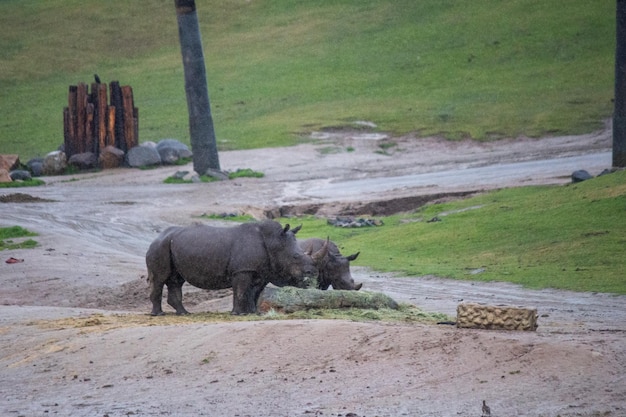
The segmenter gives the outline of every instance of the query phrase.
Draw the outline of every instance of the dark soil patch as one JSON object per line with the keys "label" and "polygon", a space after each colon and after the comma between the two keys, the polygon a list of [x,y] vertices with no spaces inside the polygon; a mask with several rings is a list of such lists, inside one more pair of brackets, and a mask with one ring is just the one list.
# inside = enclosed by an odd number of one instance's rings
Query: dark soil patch
{"label": "dark soil patch", "polygon": [[45,199],[37,197],[22,193],[14,193],[10,194],[0,195],[0,203],[27,203],[48,202],[55,202],[56,200]]}
{"label": "dark soil patch", "polygon": [[343,205],[337,203],[325,204],[321,203],[317,204],[289,205],[282,206],[276,210],[267,210],[265,213],[267,218],[271,219],[282,217],[294,217],[306,215],[327,215],[330,213],[336,216],[387,216],[399,213],[413,212],[418,209],[429,203],[435,203],[449,201],[456,199],[465,198],[481,192],[482,191],[466,191],[464,192],[431,194],[387,199],[362,203],[347,203]]}

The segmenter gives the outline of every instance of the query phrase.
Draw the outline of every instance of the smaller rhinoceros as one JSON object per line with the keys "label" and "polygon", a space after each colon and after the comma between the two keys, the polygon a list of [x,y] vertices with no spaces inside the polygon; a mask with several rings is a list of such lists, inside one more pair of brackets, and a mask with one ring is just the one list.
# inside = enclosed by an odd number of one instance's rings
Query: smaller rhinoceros
{"label": "smaller rhinoceros", "polygon": [[358,257],[360,252],[344,257],[334,242],[316,238],[312,238],[298,241],[299,246],[307,253],[318,253],[328,243],[328,251],[326,256],[314,259],[315,266],[318,270],[318,283],[317,288],[321,290],[326,290],[332,285],[333,289],[340,290],[358,290],[362,287],[362,283],[356,284],[351,276],[349,264]]}

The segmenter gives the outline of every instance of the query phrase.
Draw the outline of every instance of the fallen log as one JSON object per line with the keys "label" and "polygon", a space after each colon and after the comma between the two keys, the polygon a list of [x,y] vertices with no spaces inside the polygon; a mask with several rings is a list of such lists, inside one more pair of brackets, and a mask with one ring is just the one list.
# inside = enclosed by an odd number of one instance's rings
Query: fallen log
{"label": "fallen log", "polygon": [[303,289],[292,287],[277,288],[272,286],[268,286],[263,291],[260,298],[258,310],[261,312],[266,312],[272,309],[279,312],[290,313],[297,311],[315,309],[341,309],[346,308],[379,309],[383,308],[398,309],[399,307],[398,303],[387,295],[378,292],[360,291],[352,291],[336,290],[326,291],[315,289]]}

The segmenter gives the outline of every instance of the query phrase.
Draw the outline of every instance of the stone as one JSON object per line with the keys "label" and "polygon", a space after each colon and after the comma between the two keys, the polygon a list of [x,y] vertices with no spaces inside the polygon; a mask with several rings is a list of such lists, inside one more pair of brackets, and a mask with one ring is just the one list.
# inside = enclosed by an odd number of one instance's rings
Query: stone
{"label": "stone", "polygon": [[349,217],[338,217],[334,219],[328,219],[327,222],[328,224],[336,227],[349,228],[372,227],[381,226],[384,224],[382,220],[376,219],[357,218]]}
{"label": "stone", "polygon": [[28,181],[32,179],[31,173],[29,171],[25,170],[14,170],[9,173],[9,174],[12,180],[15,181]]}
{"label": "stone", "polygon": [[177,171],[173,176],[172,174],[172,178],[183,180],[187,174],[189,174],[189,171]]}
{"label": "stone", "polygon": [[33,177],[38,177],[42,175],[43,173],[43,163],[44,159],[42,158],[34,158],[30,160],[29,160],[26,165],[32,174]]}
{"label": "stone", "polygon": [[86,152],[84,153],[80,153],[72,155],[69,159],[68,163],[73,166],[81,170],[86,170],[96,168],[98,164],[98,160],[96,155],[92,152]]}
{"label": "stone", "polygon": [[584,181],[590,179],[594,178],[593,177],[588,171],[584,170],[578,170],[573,172],[571,176],[572,180],[572,183],[575,183]]}
{"label": "stone", "polygon": [[535,331],[538,327],[537,322],[538,317],[536,308],[529,308],[497,305],[499,306],[494,306],[472,303],[462,303],[457,306],[457,327],[462,328],[490,329],[503,330]]}
{"label": "stone", "polygon": [[3,169],[7,171],[18,169],[20,165],[19,156],[16,154],[0,154],[0,169]]}
{"label": "stone", "polygon": [[222,180],[228,180],[229,178],[227,174],[221,171],[209,168],[205,173],[205,175],[216,179],[221,181]]}
{"label": "stone", "polygon": [[142,144],[142,145],[134,147],[128,151],[126,156],[126,160],[129,166],[137,168],[137,167],[141,167],[157,165],[161,165],[161,158],[156,148],[150,145]]}
{"label": "stone", "polygon": [[192,153],[188,146],[179,141],[175,139],[164,139],[160,141],[156,145],[159,150],[163,148],[170,148],[174,149],[178,151],[178,156],[181,158],[192,158]]}
{"label": "stone", "polygon": [[56,175],[60,175],[64,174],[67,167],[67,161],[66,154],[61,151],[53,151],[48,154],[44,157],[42,170],[44,175],[52,176]]}
{"label": "stone", "polygon": [[123,163],[124,159],[124,152],[120,149],[110,145],[100,151],[99,162],[101,168],[106,169],[116,168],[120,167]]}
{"label": "stone", "polygon": [[168,147],[157,147],[157,150],[160,157],[161,163],[168,165],[174,165],[180,160],[180,156],[178,150],[174,148]]}
{"label": "stone", "polygon": [[7,169],[0,168],[0,183],[3,183],[12,182],[12,180]]}

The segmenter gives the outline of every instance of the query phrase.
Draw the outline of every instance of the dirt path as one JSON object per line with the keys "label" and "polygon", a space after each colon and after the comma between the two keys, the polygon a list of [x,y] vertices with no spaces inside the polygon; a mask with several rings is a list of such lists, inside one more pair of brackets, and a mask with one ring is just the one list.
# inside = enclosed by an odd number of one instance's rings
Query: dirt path
{"label": "dirt path", "polygon": [[[450,143],[436,139],[390,138],[353,132],[324,132],[317,136],[318,142],[289,148],[220,153],[223,169],[251,168],[265,173],[266,177],[207,184],[165,185],[162,180],[177,171],[192,167],[167,167],[146,171],[122,169],[78,176],[46,178],[48,186],[24,190],[29,196],[54,202],[0,203],[0,225],[20,225],[39,233],[39,248],[0,252],[0,415],[95,415],[354,416],[480,416],[483,398],[492,408],[492,416],[626,416],[626,297],[549,290],[532,292],[510,284],[461,282],[432,277],[397,277],[356,267],[353,274],[368,289],[383,292],[424,309],[453,315],[459,301],[536,306],[540,313],[539,330],[529,333],[460,330],[449,326],[322,321],[258,322],[164,325],[155,317],[150,326],[125,324],[123,319],[109,323],[106,315],[116,311],[148,312],[144,257],[147,247],[159,231],[172,224],[190,224],[202,213],[245,212],[260,217],[281,211],[332,214],[354,210],[411,208],[433,196],[534,183],[565,183],[574,169],[586,169],[594,175],[610,165],[610,129],[590,135],[535,140],[523,139],[484,144],[470,142]],[[209,294],[185,288],[187,306],[193,311],[230,310],[228,293]],[[73,325],[41,320],[73,317]],[[381,141],[397,143],[382,154]],[[11,256],[25,261],[14,265],[3,262]]]}

